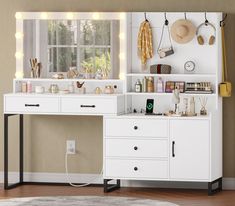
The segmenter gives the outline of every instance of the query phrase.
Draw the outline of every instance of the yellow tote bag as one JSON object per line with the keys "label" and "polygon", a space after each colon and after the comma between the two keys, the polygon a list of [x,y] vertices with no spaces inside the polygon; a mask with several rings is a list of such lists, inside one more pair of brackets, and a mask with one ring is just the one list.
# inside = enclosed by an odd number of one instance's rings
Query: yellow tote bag
{"label": "yellow tote bag", "polygon": [[222,24],[221,28],[222,44],[223,63],[222,74],[222,83],[220,83],[219,88],[219,93],[221,97],[231,97],[232,91],[232,86],[231,82],[227,81],[227,75],[228,77],[227,70],[227,65],[226,56],[225,39],[224,31],[224,27]]}

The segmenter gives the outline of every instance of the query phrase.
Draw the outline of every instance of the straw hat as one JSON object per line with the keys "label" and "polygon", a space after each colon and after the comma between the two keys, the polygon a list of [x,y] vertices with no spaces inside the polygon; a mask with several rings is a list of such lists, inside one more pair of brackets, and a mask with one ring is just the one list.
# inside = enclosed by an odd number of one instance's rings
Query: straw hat
{"label": "straw hat", "polygon": [[192,22],[186,19],[181,19],[176,21],[175,21],[171,27],[171,36],[174,41],[180,44],[184,44],[190,42],[194,37],[196,33],[196,28]]}

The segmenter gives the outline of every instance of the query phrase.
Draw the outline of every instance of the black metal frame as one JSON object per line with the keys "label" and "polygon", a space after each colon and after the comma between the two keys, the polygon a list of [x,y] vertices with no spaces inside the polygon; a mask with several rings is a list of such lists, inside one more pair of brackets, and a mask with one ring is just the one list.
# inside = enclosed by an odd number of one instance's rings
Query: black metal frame
{"label": "black metal frame", "polygon": [[[210,196],[218,192],[222,191],[222,178],[223,177],[219,178],[211,182],[208,182],[208,195]],[[217,187],[215,188],[212,187],[214,186],[212,185],[217,184]]]}
{"label": "black metal frame", "polygon": [[23,151],[24,147],[23,149],[23,114],[19,114],[19,175],[19,182],[9,185],[8,176],[8,119],[11,115],[12,116],[18,115],[18,114],[4,114],[4,189],[6,190],[14,188],[23,184],[24,183],[23,176],[23,168],[24,164]]}
{"label": "black metal frame", "polygon": [[116,180],[116,184],[109,184],[107,183],[111,181],[114,179],[104,179],[104,191],[105,193],[110,192],[116,190],[120,188],[120,179],[118,179]]}

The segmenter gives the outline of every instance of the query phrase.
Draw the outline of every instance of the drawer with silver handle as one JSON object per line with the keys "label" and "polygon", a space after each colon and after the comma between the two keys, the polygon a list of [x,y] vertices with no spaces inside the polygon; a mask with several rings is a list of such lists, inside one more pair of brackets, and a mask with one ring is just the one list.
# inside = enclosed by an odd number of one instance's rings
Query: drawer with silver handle
{"label": "drawer with silver handle", "polygon": [[118,159],[112,159],[106,158],[105,161],[105,175],[104,173],[105,178],[113,178],[111,177],[120,178],[127,178],[132,179],[130,178],[147,179],[157,179],[161,178],[164,179],[168,178],[168,161],[160,160],[128,160],[122,159],[124,160]]}
{"label": "drawer with silver handle", "polygon": [[168,150],[168,141],[164,139],[134,139],[117,139],[111,138],[113,139],[106,138],[105,141],[105,156],[108,157],[124,157],[133,158],[137,157],[150,158],[167,158]]}
{"label": "drawer with silver handle", "polygon": [[42,97],[28,96],[27,95],[17,96],[11,95],[13,96],[5,96],[5,107],[4,105],[5,111],[3,112],[8,113],[58,113],[59,111],[59,98],[55,97],[45,97],[47,98]]}
{"label": "drawer with silver handle", "polygon": [[106,118],[105,121],[105,135],[109,137],[127,137],[131,136],[136,137],[163,137],[163,138],[168,136],[168,127],[167,120],[149,119],[142,119],[116,118]]}

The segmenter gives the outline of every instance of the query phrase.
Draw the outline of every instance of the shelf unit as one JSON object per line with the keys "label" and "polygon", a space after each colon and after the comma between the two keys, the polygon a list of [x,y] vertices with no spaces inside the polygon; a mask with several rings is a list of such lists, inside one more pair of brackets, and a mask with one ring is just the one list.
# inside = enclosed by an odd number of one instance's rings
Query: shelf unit
{"label": "shelf unit", "polygon": [[[143,96],[172,96],[172,93],[159,93],[153,92],[155,93],[144,93],[130,92],[125,93],[128,95]],[[180,96],[202,96],[211,97],[215,97],[218,95],[214,93],[210,94],[198,94],[184,93],[180,93]]]}
{"label": "shelf unit", "polygon": [[207,77],[211,77],[212,78],[217,76],[214,74],[157,74],[141,73],[129,73],[125,76],[130,77],[142,77],[146,76],[151,77],[180,77],[185,78],[190,77],[190,78],[194,77],[199,78]]}

